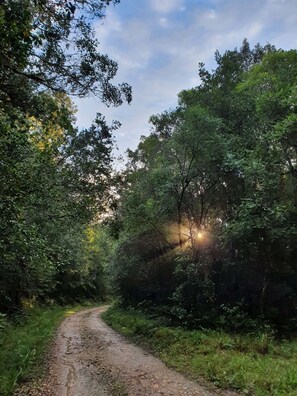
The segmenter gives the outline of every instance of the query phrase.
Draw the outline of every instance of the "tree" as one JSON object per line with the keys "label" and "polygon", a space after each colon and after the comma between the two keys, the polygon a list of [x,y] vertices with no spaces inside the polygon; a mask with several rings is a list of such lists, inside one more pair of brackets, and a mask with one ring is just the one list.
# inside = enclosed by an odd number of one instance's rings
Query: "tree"
{"label": "tree", "polygon": [[22,85],[30,82],[36,87],[44,87],[53,91],[70,93],[71,95],[84,96],[91,93],[97,96],[106,104],[120,105],[124,100],[131,101],[131,87],[125,83],[115,86],[111,82],[117,71],[117,63],[108,58],[108,56],[98,52],[99,43],[95,36],[91,21],[96,18],[102,18],[104,14],[104,8],[111,3],[115,4],[120,1],[103,0],[99,1],[91,0],[56,1],[33,0],[22,1],[18,0],[11,1],[7,0],[1,3],[0,9],[1,25],[0,29],[1,43],[1,92],[2,100],[18,100],[19,94],[15,88],[15,81],[19,81]]}
{"label": "tree", "polygon": [[155,301],[164,305],[171,318],[194,326],[228,326],[232,317],[240,312],[242,319],[239,326],[252,326],[249,318],[267,320],[277,326],[293,326],[296,309],[296,169],[296,70],[297,58],[296,51],[276,50],[272,45],[251,49],[245,39],[241,48],[221,54],[216,53],[217,68],[211,72],[206,70],[202,63],[199,68],[202,85],[180,93],[178,108],[152,117],[153,129],[151,135],[142,139],[136,151],[130,153],[130,160],[126,174],[127,185],[120,199],[119,212],[123,222],[112,270],[123,298],[134,304],[144,301],[148,305]]}
{"label": "tree", "polygon": [[23,298],[36,299],[58,298],[62,299],[100,295],[93,290],[99,283],[95,273],[101,273],[101,264],[91,258],[92,252],[85,254],[85,228],[107,207],[111,167],[112,132],[118,127],[119,123],[108,126],[103,116],[99,114],[90,128],[79,131],[75,126],[75,109],[67,94],[82,96],[95,93],[105,104],[120,105],[124,100],[131,101],[131,87],[126,84],[113,85],[112,80],[117,71],[117,64],[98,51],[98,43],[92,25],[94,20],[103,18],[105,7],[118,1],[104,0],[100,1],[84,0],[63,1],[57,0],[3,0],[0,5],[0,131],[0,180],[3,186],[0,197],[1,224],[0,229],[0,256],[1,260],[0,279],[0,310],[13,311],[20,308]]}
{"label": "tree", "polygon": [[[265,55],[261,64],[255,66],[247,73],[244,80],[238,87],[239,95],[246,97],[253,98],[255,126],[252,132],[254,143],[252,148],[242,140],[241,156],[240,167],[244,179],[245,193],[231,224],[232,236],[238,241],[237,253],[246,260],[249,249],[249,265],[257,274],[256,291],[254,304],[258,307],[260,315],[277,316],[277,310],[283,310],[285,299],[292,299],[297,290],[287,278],[294,272],[294,264],[295,246],[291,244],[296,234],[295,222],[296,216],[296,183],[295,168],[296,158],[294,125],[296,116],[295,111],[294,82],[296,78],[296,73],[293,66],[297,61],[296,51],[281,51]],[[287,301],[286,313],[294,308]],[[279,306],[272,309],[271,302]],[[280,282],[275,282],[278,277]]]}

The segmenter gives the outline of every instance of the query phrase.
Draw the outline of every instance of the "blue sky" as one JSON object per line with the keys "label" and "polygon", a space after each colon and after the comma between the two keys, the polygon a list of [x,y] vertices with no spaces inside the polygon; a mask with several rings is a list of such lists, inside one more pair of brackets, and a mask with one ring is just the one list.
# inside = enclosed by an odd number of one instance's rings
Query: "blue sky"
{"label": "blue sky", "polygon": [[89,127],[97,112],[102,112],[110,123],[114,118],[122,123],[122,127],[115,133],[120,155],[128,148],[135,149],[141,135],[147,135],[151,129],[148,120],[150,116],[175,107],[177,103],[177,95],[181,90],[199,85],[198,63],[203,61],[208,69],[215,68],[214,53],[217,48],[222,53],[226,50],[241,46],[242,40],[246,37],[252,46],[259,42],[264,45],[268,42],[284,49],[297,49],[297,0],[123,0],[115,7],[110,5],[106,11],[106,19],[95,24],[96,34],[100,42],[100,51],[107,54],[119,63],[119,70],[115,82],[129,82],[133,89],[133,102],[129,105],[124,105],[118,108],[106,108],[96,98],[76,99],[75,102],[78,108],[77,123],[78,127]]}

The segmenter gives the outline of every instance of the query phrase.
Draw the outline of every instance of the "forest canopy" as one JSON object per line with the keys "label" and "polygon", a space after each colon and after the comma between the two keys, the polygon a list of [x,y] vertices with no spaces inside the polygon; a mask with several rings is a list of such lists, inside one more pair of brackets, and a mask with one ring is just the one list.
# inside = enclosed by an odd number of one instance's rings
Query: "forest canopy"
{"label": "forest canopy", "polygon": [[0,5],[0,178],[1,189],[0,202],[1,221],[0,228],[0,312],[14,312],[20,308],[24,299],[44,301],[50,300],[63,301],[104,296],[103,268],[92,227],[93,220],[108,206],[111,168],[112,133],[119,126],[118,121],[108,126],[103,115],[98,114],[90,128],[79,130],[75,127],[75,108],[68,95],[84,96],[92,94],[108,105],[118,106],[125,101],[131,101],[131,87],[125,83],[115,86],[112,81],[117,71],[117,63],[98,51],[99,45],[92,27],[93,20],[104,17],[105,7],[118,1],[104,0],[100,1],[84,0],[63,1],[57,0],[3,0]]}
{"label": "forest canopy", "polygon": [[6,0],[0,3],[0,180],[1,184],[0,207],[1,214],[0,235],[0,312],[16,312],[25,300],[65,301],[104,297],[108,286],[125,305],[144,306],[166,315],[174,323],[197,327],[250,328],[262,320],[279,327],[295,328],[297,294],[296,249],[297,220],[297,51],[276,49],[273,45],[251,47],[246,39],[238,49],[215,53],[216,68],[209,71],[203,63],[199,64],[200,85],[179,93],[177,107],[151,116],[151,134],[141,138],[136,151],[129,150],[127,167],[116,176],[112,162],[113,133],[121,124],[115,121],[109,126],[102,114],[97,114],[91,127],[80,130],[75,126],[75,109],[70,96],[96,95],[104,104],[116,106],[131,101],[131,87],[126,83],[113,85],[118,65],[105,54],[98,52],[100,46],[93,29],[94,20],[103,18],[106,7],[119,1]]}
{"label": "forest canopy", "polygon": [[110,225],[111,231],[118,238],[109,270],[124,304],[151,307],[171,318],[173,322],[189,326],[245,328],[263,319],[280,327],[295,325],[297,293],[296,250],[297,220],[296,182],[297,168],[297,52],[280,50],[271,45],[250,47],[246,39],[240,49],[229,50],[222,54],[215,52],[216,68],[209,72],[203,63],[199,64],[200,86],[179,93],[177,108],[151,117],[152,131],[150,135],[142,138],[136,151],[129,151],[129,161],[123,176],[123,183],[117,210]]}

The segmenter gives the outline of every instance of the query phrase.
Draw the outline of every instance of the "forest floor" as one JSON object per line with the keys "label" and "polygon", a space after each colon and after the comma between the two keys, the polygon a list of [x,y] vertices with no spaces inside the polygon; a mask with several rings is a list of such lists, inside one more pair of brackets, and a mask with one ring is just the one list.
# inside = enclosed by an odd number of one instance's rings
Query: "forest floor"
{"label": "forest floor", "polygon": [[236,395],[232,392],[218,392],[208,390],[197,383],[187,379],[180,374],[168,368],[158,359],[137,346],[133,345],[106,325],[100,317],[107,307],[100,307],[81,311],[65,319],[58,330],[47,362],[48,366],[47,375],[42,381],[25,385],[18,390],[16,394],[24,396],[89,396],[126,395],[136,396],[155,395],[187,395],[208,396],[220,394],[226,396]]}

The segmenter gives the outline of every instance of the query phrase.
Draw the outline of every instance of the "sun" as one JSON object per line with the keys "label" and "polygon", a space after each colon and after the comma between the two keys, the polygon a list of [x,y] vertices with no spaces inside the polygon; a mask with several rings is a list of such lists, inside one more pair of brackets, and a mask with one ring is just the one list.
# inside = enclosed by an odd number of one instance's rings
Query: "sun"
{"label": "sun", "polygon": [[199,231],[198,233],[197,231],[197,239],[199,240],[203,239],[204,235],[203,232]]}

